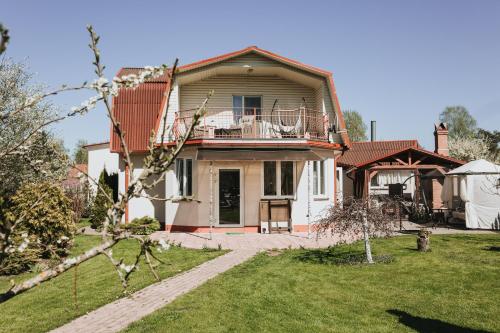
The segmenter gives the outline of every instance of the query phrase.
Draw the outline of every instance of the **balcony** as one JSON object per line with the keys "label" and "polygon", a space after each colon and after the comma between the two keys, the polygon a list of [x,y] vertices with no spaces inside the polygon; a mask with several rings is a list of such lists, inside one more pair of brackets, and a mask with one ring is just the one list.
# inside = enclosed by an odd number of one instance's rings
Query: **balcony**
{"label": "balcony", "polygon": [[[238,109],[214,107],[208,107],[204,115],[200,118],[191,135],[191,139],[307,139],[328,141],[328,132],[329,124],[328,117],[319,111],[305,108],[300,108],[288,110],[268,110],[255,108],[251,109]],[[176,112],[174,122],[171,131],[171,136],[174,140],[185,135],[192,123],[195,109]]]}

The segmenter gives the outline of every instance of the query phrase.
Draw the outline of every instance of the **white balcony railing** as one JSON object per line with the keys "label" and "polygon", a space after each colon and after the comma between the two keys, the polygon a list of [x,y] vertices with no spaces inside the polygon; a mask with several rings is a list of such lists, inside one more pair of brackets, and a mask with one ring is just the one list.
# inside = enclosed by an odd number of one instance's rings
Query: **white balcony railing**
{"label": "white balcony railing", "polygon": [[[233,109],[213,107],[208,107],[205,113],[201,118],[190,137],[194,139],[270,139],[299,138],[323,140],[327,140],[329,123],[327,116],[318,111],[304,108],[300,108],[292,110],[268,110],[255,108],[249,109]],[[193,120],[194,110],[185,110],[176,113],[174,122],[171,131],[172,138],[176,139],[185,135]]]}

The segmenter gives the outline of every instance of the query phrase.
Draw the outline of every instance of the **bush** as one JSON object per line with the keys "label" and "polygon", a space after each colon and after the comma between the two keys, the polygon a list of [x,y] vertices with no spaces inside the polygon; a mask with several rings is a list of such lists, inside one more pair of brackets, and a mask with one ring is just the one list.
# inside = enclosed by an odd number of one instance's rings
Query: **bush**
{"label": "bush", "polygon": [[160,230],[160,225],[159,221],[154,218],[147,216],[140,218],[135,218],[129,223],[124,226],[124,229],[128,230],[134,234],[143,235],[149,235],[156,231]]}
{"label": "bush", "polygon": [[29,184],[21,187],[11,199],[3,217],[3,226],[10,226],[21,217],[22,218],[10,235],[11,249],[0,261],[0,273],[7,274],[15,274],[26,270],[39,261],[45,259],[50,259],[65,256],[71,245],[76,228],[73,218],[70,201],[64,194],[63,190],[59,186],[46,182],[35,184]]}
{"label": "bush", "polygon": [[72,209],[74,213],[74,221],[76,225],[82,217],[88,218],[90,215],[90,205],[89,194],[90,188],[89,190],[88,182],[84,182],[78,186],[65,188],[65,192],[66,196],[70,199]]}
{"label": "bush", "polygon": [[[112,205],[108,198],[113,198],[113,193],[112,189],[108,186],[106,180],[108,177],[106,170],[104,169],[100,175],[98,182],[99,186],[91,208],[90,217],[90,222],[92,228],[100,231],[107,216],[107,211]],[[104,191],[107,195],[102,192]]]}

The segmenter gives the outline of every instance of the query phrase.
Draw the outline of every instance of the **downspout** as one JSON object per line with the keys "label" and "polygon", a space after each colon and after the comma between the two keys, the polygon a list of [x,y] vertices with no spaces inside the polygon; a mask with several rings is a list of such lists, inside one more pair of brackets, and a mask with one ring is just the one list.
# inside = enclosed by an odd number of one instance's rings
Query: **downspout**
{"label": "downspout", "polygon": [[212,239],[212,232],[214,219],[213,212],[213,205],[214,207],[213,200],[213,161],[210,161],[209,172],[209,176],[210,186],[209,190],[210,190],[209,212],[209,237],[211,241]]}
{"label": "downspout", "polygon": [[311,212],[311,203],[310,196],[311,198],[310,191],[310,161],[307,161],[307,215],[308,235],[308,239],[312,238],[311,237],[310,214]]}

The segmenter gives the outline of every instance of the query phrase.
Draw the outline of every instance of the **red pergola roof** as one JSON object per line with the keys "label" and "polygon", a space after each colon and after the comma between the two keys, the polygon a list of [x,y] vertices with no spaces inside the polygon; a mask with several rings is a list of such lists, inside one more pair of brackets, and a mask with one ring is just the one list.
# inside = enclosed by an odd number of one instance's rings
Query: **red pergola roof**
{"label": "red pergola roof", "polygon": [[341,166],[354,167],[358,167],[367,163],[383,158],[388,155],[410,148],[419,148],[418,140],[396,140],[392,141],[379,141],[357,142],[352,142],[349,150],[345,151],[343,155],[338,160],[338,164]]}

